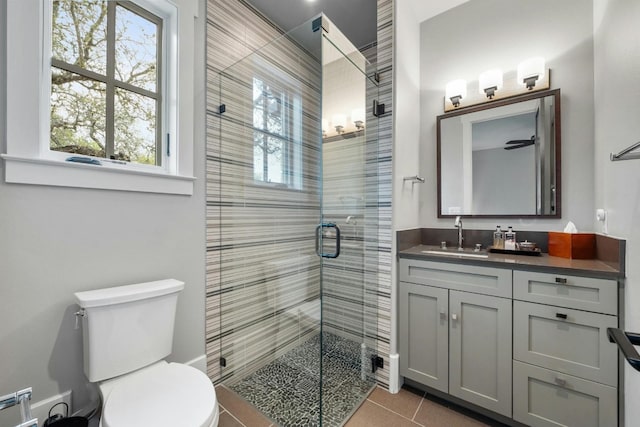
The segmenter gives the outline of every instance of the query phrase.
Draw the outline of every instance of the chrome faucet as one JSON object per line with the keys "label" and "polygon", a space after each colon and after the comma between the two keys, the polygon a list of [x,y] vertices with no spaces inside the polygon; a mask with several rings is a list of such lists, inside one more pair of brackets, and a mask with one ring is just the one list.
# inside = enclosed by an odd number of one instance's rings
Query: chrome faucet
{"label": "chrome faucet", "polygon": [[464,250],[463,245],[463,239],[464,241],[463,234],[463,226],[462,221],[460,216],[457,216],[454,223],[454,227],[458,228],[458,251],[462,251]]}

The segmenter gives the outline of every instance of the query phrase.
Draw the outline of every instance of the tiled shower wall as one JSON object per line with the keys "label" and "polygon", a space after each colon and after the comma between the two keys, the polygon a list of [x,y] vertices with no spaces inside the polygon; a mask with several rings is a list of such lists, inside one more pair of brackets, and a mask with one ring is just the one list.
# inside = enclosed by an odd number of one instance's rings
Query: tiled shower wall
{"label": "tiled shower wall", "polygon": [[[393,143],[392,91],[393,71],[393,16],[394,0],[378,0],[377,45],[377,59],[376,66],[379,77],[378,98],[379,103],[385,104],[385,114],[379,117],[378,122],[378,222],[379,233],[378,238],[378,263],[377,278],[378,316],[377,341],[378,353],[386,357],[390,352],[391,322],[391,306],[392,224],[392,165]],[[384,369],[378,371],[377,382],[387,388],[389,384],[389,365],[386,359]]]}
{"label": "tiled shower wall", "polygon": [[[252,134],[246,101],[251,99],[251,72],[257,68],[272,67],[272,71],[287,70],[287,80],[303,86],[304,130],[308,138],[319,126],[319,75],[312,58],[292,42],[284,40],[260,51],[251,61],[246,60],[236,65],[220,78],[220,72],[281,35],[281,31],[241,0],[208,0],[207,45],[207,266],[206,327],[208,373],[214,382],[231,380],[234,375],[255,369],[264,362],[264,355],[271,357],[317,331],[312,312],[306,324],[281,315],[293,308],[311,311],[319,309],[319,267],[314,255],[313,231],[319,220],[318,179],[320,171],[314,169],[313,153],[305,161],[304,190],[292,198],[292,191],[244,185],[252,169]],[[379,203],[380,217],[374,223],[380,222],[380,242],[375,239],[366,247],[377,252],[377,256],[366,261],[368,269],[365,280],[376,280],[379,288],[368,295],[378,300],[378,326],[369,332],[382,355],[389,355],[389,300],[391,229],[390,192],[391,166],[390,117],[381,118],[381,151],[373,156],[365,151],[370,166],[373,160],[380,171]],[[388,33],[389,40],[381,40],[390,51],[391,1],[379,2],[387,12],[379,17],[379,35]],[[389,66],[381,75],[381,85],[390,84],[390,54],[379,49],[376,55],[387,60]],[[229,97],[225,114],[219,114],[221,85]],[[325,314],[334,321],[333,327],[338,330],[348,323],[347,318]],[[357,239],[367,225],[363,224],[344,231]],[[287,285],[286,301],[277,298],[277,283]],[[378,381],[385,386],[389,382],[386,368],[379,372]],[[228,366],[220,369],[220,356],[228,357]],[[345,310],[335,298],[334,314]],[[386,100],[387,109],[391,105],[390,88],[386,88]],[[354,140],[345,150],[357,150]],[[351,256],[362,256],[356,251]]]}
{"label": "tiled shower wall", "polygon": [[[321,77],[318,61],[288,38],[279,38],[280,32],[245,4],[236,0],[209,1],[208,17],[207,228],[207,354],[209,374],[214,381],[231,380],[253,371],[319,330],[319,323],[312,320],[319,317],[319,264],[314,254],[314,230],[319,221],[320,192],[319,148],[311,146],[301,146],[316,140],[320,121]],[[297,167],[296,188],[275,184],[255,182],[253,178],[253,119],[254,78],[264,81],[276,92],[285,94],[286,101],[274,107],[284,110],[283,117],[294,111],[294,102],[302,104],[301,133],[294,142],[295,150],[303,154]],[[299,322],[298,314],[304,310],[306,323]],[[219,357],[226,358],[226,367],[219,367]],[[256,53],[241,60],[232,53],[242,57],[256,49]],[[225,112],[220,113],[220,104],[225,104]]]}

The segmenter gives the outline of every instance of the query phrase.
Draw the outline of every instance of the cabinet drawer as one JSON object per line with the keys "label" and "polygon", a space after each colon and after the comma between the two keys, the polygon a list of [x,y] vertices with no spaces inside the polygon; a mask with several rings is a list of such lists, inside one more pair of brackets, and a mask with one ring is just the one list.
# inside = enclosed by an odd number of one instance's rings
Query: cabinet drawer
{"label": "cabinet drawer", "polygon": [[618,292],[616,280],[598,279],[554,274],[513,271],[513,291],[514,299],[553,305],[608,314],[617,315],[617,298]]}
{"label": "cabinet drawer", "polygon": [[617,425],[617,392],[616,388],[600,384],[520,362],[513,361],[513,418],[517,421],[535,427],[567,426],[586,427],[605,427]]}
{"label": "cabinet drawer", "polygon": [[510,298],[512,294],[512,270],[458,264],[404,259],[400,259],[400,281],[429,285],[444,288]]}
{"label": "cabinet drawer", "polygon": [[544,305],[514,301],[513,319],[514,331],[514,359],[616,387],[617,385],[617,347],[608,342],[606,327],[617,327],[617,317],[613,316]]}

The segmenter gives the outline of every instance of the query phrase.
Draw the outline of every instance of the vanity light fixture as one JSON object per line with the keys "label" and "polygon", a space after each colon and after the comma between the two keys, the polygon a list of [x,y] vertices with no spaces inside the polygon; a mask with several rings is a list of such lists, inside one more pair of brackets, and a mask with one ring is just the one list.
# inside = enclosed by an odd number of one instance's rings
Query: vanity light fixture
{"label": "vanity light fixture", "polygon": [[448,82],[446,86],[446,98],[451,100],[454,107],[460,106],[460,101],[467,96],[467,84],[466,80],[462,79],[459,79]]}
{"label": "vanity light fixture", "polygon": [[520,63],[517,68],[517,79],[519,83],[525,85],[528,90],[532,90],[535,86],[538,79],[545,74],[545,59],[542,57],[533,57],[525,60]]}
{"label": "vanity light fixture", "polygon": [[478,79],[479,81],[479,92],[482,94],[486,94],[486,98],[493,99],[496,91],[500,90],[503,86],[503,74],[501,69],[496,68],[488,70],[480,74]]}
{"label": "vanity light fixture", "polygon": [[344,133],[344,129],[346,126],[346,115],[342,114],[337,114],[332,116],[332,124],[334,127],[337,133],[340,134]]}
{"label": "vanity light fixture", "polygon": [[361,130],[364,128],[365,116],[365,110],[363,109],[354,109],[351,114],[351,119],[355,125],[357,130]]}
{"label": "vanity light fixture", "polygon": [[444,103],[444,113],[465,108],[476,105],[493,102],[499,99],[504,99],[535,91],[550,89],[550,70],[545,67],[545,60],[541,57],[533,57],[521,62],[515,69],[503,73],[501,69],[496,68],[485,71],[478,76],[478,80],[468,84],[465,80],[460,79],[451,81],[446,85]]}

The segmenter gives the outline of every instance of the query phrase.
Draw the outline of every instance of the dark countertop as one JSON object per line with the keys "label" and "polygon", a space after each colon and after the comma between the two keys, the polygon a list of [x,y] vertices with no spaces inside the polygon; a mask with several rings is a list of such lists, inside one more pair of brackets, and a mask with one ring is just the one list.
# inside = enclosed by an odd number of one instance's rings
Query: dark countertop
{"label": "dark countertop", "polygon": [[[423,253],[422,251],[433,250],[441,250],[439,246],[417,245],[398,252],[398,257],[403,258],[472,265],[551,273],[557,273],[617,280],[624,277],[624,273],[608,264],[599,260],[589,260],[569,259],[551,256],[545,253],[538,256],[515,255],[494,253],[488,253],[488,258],[471,258]],[[448,249],[454,254],[455,249]]]}

